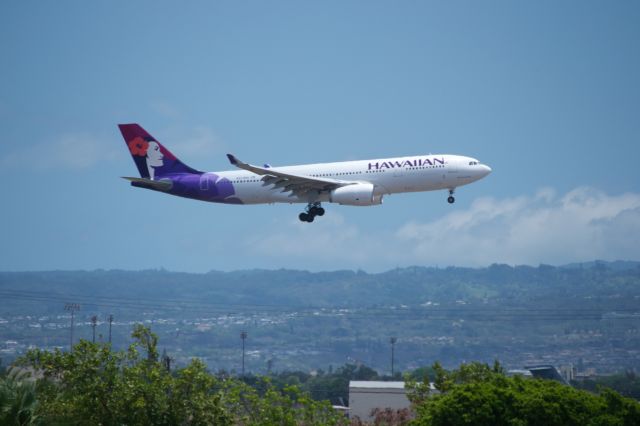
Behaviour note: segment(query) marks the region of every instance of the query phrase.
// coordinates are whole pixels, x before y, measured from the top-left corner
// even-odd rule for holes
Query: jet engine
[[[383,195],[374,194],[374,185],[369,183],[358,183],[337,188],[330,193],[330,202],[346,205],[359,206],[369,206],[382,204],[383,199]]]

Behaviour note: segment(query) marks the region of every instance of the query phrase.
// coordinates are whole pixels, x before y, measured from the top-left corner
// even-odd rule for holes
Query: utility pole
[[[73,346],[73,342],[74,320],[74,314],[75,312],[80,310],[80,304],[74,303],[66,303],[64,309],[71,312],[71,316],[70,337],[70,351],[72,351]]]
[[[245,341],[247,337],[247,333],[246,331],[242,331],[240,335],[240,336],[242,340],[242,375],[244,378],[245,372]]]
[[[166,368],[167,372],[170,372],[171,370],[171,363],[173,360],[173,358],[169,357],[166,351],[166,349],[164,349],[161,357],[161,361],[165,368]]]
[[[110,314],[108,319],[109,323],[109,344],[111,344],[112,340],[112,328],[113,318],[114,320],[113,314]]]
[[[394,375],[394,353],[395,345],[397,341],[397,339],[396,337],[392,337],[390,338],[391,348],[391,375],[392,379]]]
[[[97,316],[95,315],[94,314],[91,318],[92,334],[92,343],[95,343],[96,333],[97,320]]]

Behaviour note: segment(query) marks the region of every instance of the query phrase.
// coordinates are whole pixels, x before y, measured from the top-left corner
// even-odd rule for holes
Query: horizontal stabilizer
[[[153,180],[144,178],[130,177],[122,177],[122,178],[131,182],[132,186],[147,188],[162,191],[170,191],[173,185],[172,181],[167,179],[157,180]]]

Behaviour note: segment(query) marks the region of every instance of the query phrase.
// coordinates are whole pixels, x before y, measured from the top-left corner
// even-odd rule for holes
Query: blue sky
[[[606,2],[573,1],[505,2],[248,1],[206,2],[6,2],[0,4],[0,170],[2,205],[0,209],[0,270],[159,268],[182,271],[234,270],[247,268],[356,269],[375,271],[410,265],[558,264],[597,259],[640,259],[640,3],[632,1]],[[187,164],[203,170],[228,170],[227,151],[250,163],[280,165],[432,153],[449,153],[475,156],[494,169],[488,178],[458,191],[456,205],[447,205],[443,191],[385,197],[385,205],[367,208],[327,205],[327,215],[310,225],[296,220],[302,205],[232,206],[202,203],[129,187],[120,177],[136,173],[117,128],[117,123],[138,122]]]

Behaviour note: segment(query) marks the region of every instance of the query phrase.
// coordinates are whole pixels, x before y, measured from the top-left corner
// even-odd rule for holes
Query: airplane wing
[[[274,185],[272,189],[283,188],[282,192],[291,192],[291,196],[303,196],[313,191],[322,192],[332,190],[339,187],[350,185],[357,183],[353,181],[346,181],[328,178],[321,178],[309,176],[284,173],[272,168],[264,168],[248,164],[241,161],[231,154],[226,154],[232,165],[262,176],[263,186]]]

